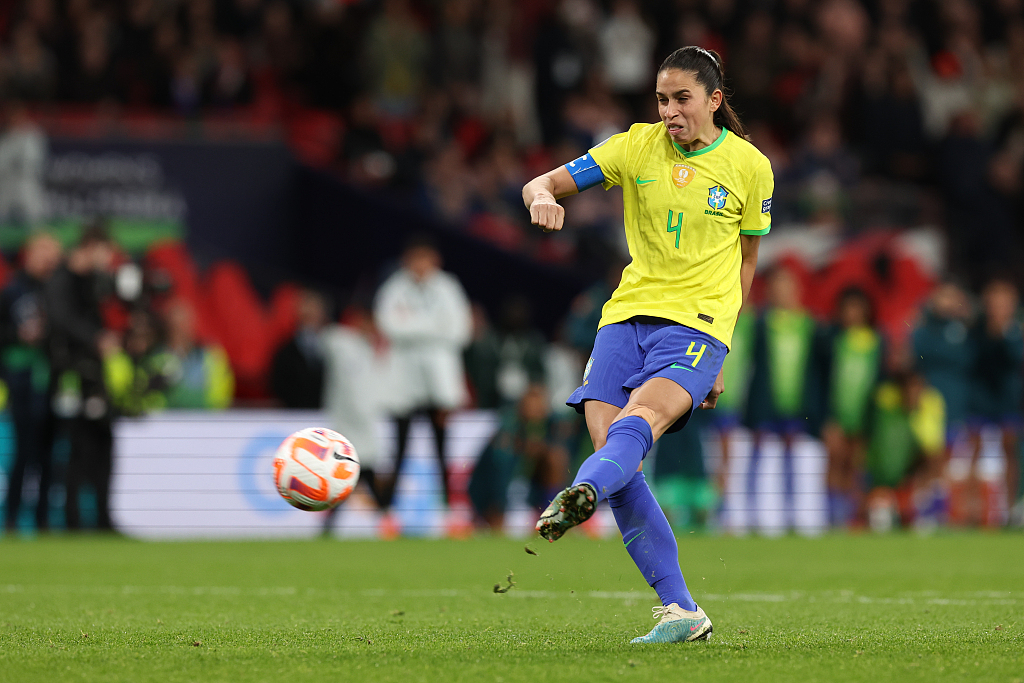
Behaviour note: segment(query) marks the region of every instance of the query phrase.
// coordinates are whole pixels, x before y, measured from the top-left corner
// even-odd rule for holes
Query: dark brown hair
[[[714,51],[694,46],[687,46],[677,50],[666,58],[659,69],[659,73],[672,69],[695,73],[697,82],[701,84],[709,97],[716,89],[722,91],[723,95],[722,103],[714,113],[714,125],[726,128],[738,136],[746,138],[746,130],[735,111],[730,106],[724,85],[724,68],[719,55]]]

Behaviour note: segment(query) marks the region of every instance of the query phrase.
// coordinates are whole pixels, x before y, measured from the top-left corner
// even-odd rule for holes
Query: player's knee
[[[659,421],[659,413],[656,408],[648,404],[642,402],[638,402],[627,406],[623,411],[622,417],[635,416],[644,419],[654,429],[657,425]]]

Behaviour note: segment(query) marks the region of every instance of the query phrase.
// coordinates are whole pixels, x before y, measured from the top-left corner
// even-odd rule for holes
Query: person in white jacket
[[[346,436],[356,448],[361,464],[360,482],[365,483],[381,511],[385,509],[384,490],[377,470],[382,450],[378,432],[378,424],[387,414],[387,402],[392,394],[389,355],[374,325],[370,311],[363,307],[355,305],[348,308],[343,317],[343,324],[329,325],[322,330],[319,337],[323,352],[325,373],[324,382],[323,405],[330,427]],[[330,533],[338,506],[330,510],[324,521],[323,531],[326,536]]]
[[[448,413],[467,401],[462,355],[471,338],[471,310],[465,292],[455,276],[441,270],[441,256],[432,242],[425,238],[416,238],[408,243],[402,257],[402,267],[385,281],[377,294],[374,313],[377,326],[390,343],[393,378],[391,403],[397,425],[397,447],[393,477],[383,496],[383,507],[390,507],[404,458],[412,416],[419,412],[426,412],[433,428],[446,505],[451,501],[445,457],[445,426]]]

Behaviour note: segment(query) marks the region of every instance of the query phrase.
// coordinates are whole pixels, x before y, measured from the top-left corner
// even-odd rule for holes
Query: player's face
[[[710,96],[705,91],[703,86],[697,81],[695,73],[674,69],[669,69],[658,73],[656,88],[660,116],[669,134],[677,144],[686,144],[694,141],[711,125],[713,114],[720,105],[722,94],[720,90],[713,91]]]

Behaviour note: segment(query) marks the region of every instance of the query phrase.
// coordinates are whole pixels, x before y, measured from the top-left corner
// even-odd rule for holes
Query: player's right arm
[[[525,185],[523,189],[523,195],[524,203],[530,211],[531,223],[540,227],[546,232],[561,230],[564,219],[564,209],[556,200],[566,196],[577,194],[579,190],[574,180],[565,166],[561,166],[534,179]]]
[[[623,165],[629,138],[627,133],[615,135],[592,149],[588,153],[529,182],[523,188],[524,203],[530,211],[532,223],[539,226],[546,232],[561,230],[564,219],[564,208],[555,201],[566,196],[574,195],[596,185],[603,185],[607,190],[610,186],[619,184],[619,168]]]

